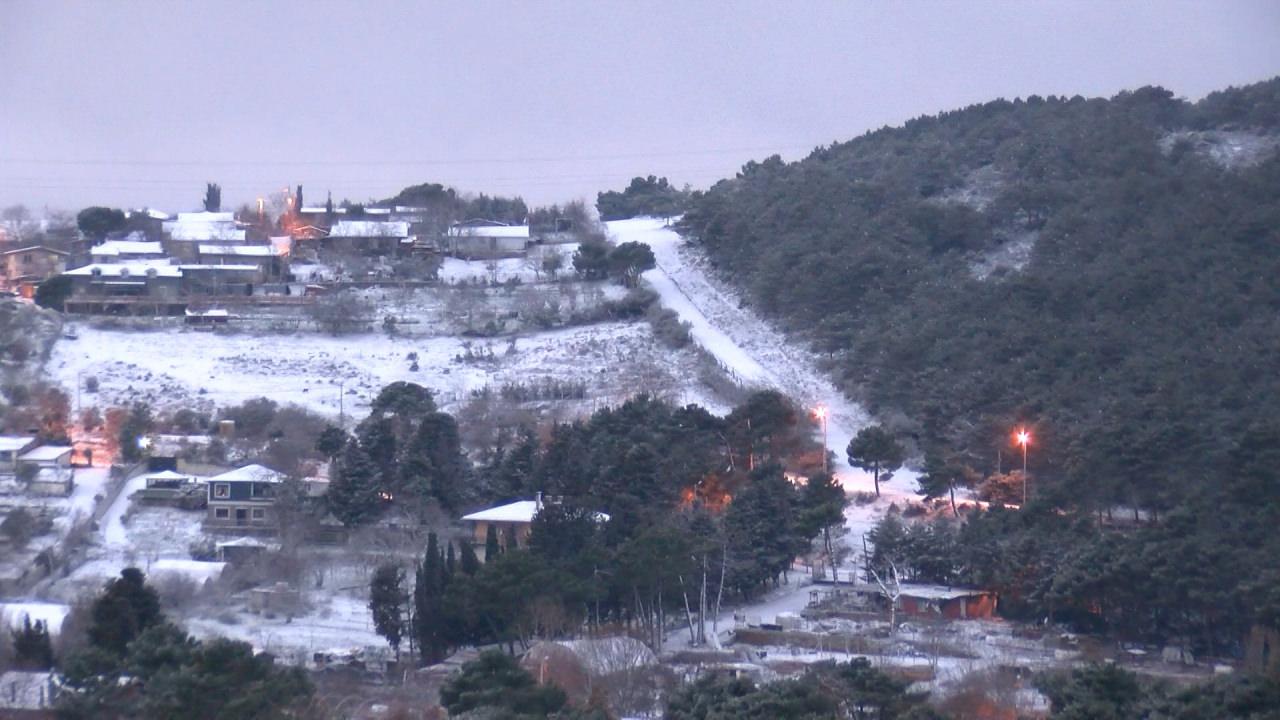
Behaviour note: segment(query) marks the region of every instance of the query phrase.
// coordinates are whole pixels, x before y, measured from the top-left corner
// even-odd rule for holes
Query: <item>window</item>
[[[260,508],[256,508],[252,510],[252,519],[257,520],[261,520],[265,519],[265,510]]]
[[[225,519],[229,518],[229,510],[226,508],[215,508],[215,518],[220,519]]]
[[[215,483],[213,487],[213,497],[216,499],[230,499],[230,485],[227,483]]]

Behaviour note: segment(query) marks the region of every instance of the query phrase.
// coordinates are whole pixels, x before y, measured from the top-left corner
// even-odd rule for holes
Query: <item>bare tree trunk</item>
[[[715,605],[713,620],[713,633],[718,639],[718,618],[721,611],[721,606],[727,563],[727,544],[722,545],[722,560],[720,578]]]
[[[707,594],[706,590],[707,580],[707,564],[705,552],[704,551],[701,562],[702,568],[698,633],[698,641],[700,645],[706,645],[705,628],[705,618],[707,606]]]
[[[684,602],[690,635],[690,644],[697,644],[698,641],[696,636],[693,616],[684,583],[682,575],[677,575],[680,583],[682,595]]]

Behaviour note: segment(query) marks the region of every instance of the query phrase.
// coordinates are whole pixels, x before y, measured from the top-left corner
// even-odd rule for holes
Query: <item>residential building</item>
[[[519,256],[525,252],[530,242],[530,230],[527,225],[515,226],[492,220],[477,219],[454,224],[446,232],[444,251],[455,256],[467,259],[484,259]]]
[[[38,440],[32,436],[0,436],[0,475],[16,475],[19,456],[35,447]]]
[[[165,259],[143,261],[115,262],[96,262],[68,271],[64,274],[72,278],[72,299],[144,297],[162,300],[175,300],[180,296],[183,274],[182,269]]]
[[[27,490],[29,494],[63,496],[70,495],[74,487],[74,471],[71,466],[71,457],[73,450],[71,446],[44,445],[28,450],[17,459],[20,471],[25,467],[33,469],[33,473],[27,483]]]
[[[36,286],[50,277],[61,274],[65,269],[69,253],[42,246],[28,246],[0,252],[0,264],[2,264],[4,289],[28,298],[33,297]]]
[[[243,244],[246,240],[246,232],[235,220],[232,212],[197,212],[195,213],[179,213],[175,219],[162,223],[166,235],[165,248],[169,255],[180,259],[184,262],[197,262],[199,244]]]
[[[335,223],[330,227],[328,235],[322,242],[325,248],[341,252],[365,254],[396,254],[402,246],[412,243],[409,230],[409,223],[372,220],[344,220]]]
[[[279,487],[285,478],[283,474],[261,465],[252,464],[210,478],[206,481],[208,496],[206,527],[244,529],[249,528],[274,529],[275,518],[274,507]]]
[[[282,277],[285,272],[285,262],[280,252],[272,245],[239,245],[217,244],[198,244],[198,261],[204,265],[224,266],[233,265],[256,265],[260,276],[264,279],[276,279]]]
[[[462,520],[472,524],[472,537],[475,544],[483,548],[486,542],[489,528],[494,526],[500,545],[504,548],[523,547],[527,542],[534,518],[544,508],[544,500],[542,494],[538,493],[533,500],[521,500],[479,511],[463,516]],[[597,512],[595,516],[598,522],[607,522],[609,518],[608,514]],[[553,498],[547,502],[556,502]]]

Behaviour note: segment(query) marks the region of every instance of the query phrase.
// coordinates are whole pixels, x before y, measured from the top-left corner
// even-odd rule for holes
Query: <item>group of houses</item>
[[[309,256],[314,252],[371,256],[403,256],[411,254],[443,254],[473,260],[521,256],[534,241],[529,227],[476,218],[443,226],[428,208],[403,206],[381,207],[335,207],[330,203],[320,207],[302,206],[285,214],[274,228],[262,218],[237,218],[233,212],[184,212],[171,216],[155,210],[135,210],[129,216],[129,230],[70,243],[68,250],[36,245],[13,246],[0,242],[0,290],[31,298],[42,281],[60,274],[71,279],[66,307],[67,312],[94,313],[144,312],[175,316],[202,299],[284,296],[305,292],[305,287],[291,288],[289,261],[303,251]]]

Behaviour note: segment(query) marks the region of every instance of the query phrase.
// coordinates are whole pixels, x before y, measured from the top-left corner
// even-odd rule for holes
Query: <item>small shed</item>
[[[216,543],[216,556],[219,561],[234,564],[255,558],[267,550],[271,545],[260,540],[250,537],[242,537],[232,540]]]
[[[58,674],[50,671],[9,671],[0,675],[0,718],[56,718],[54,707],[60,688]]]

